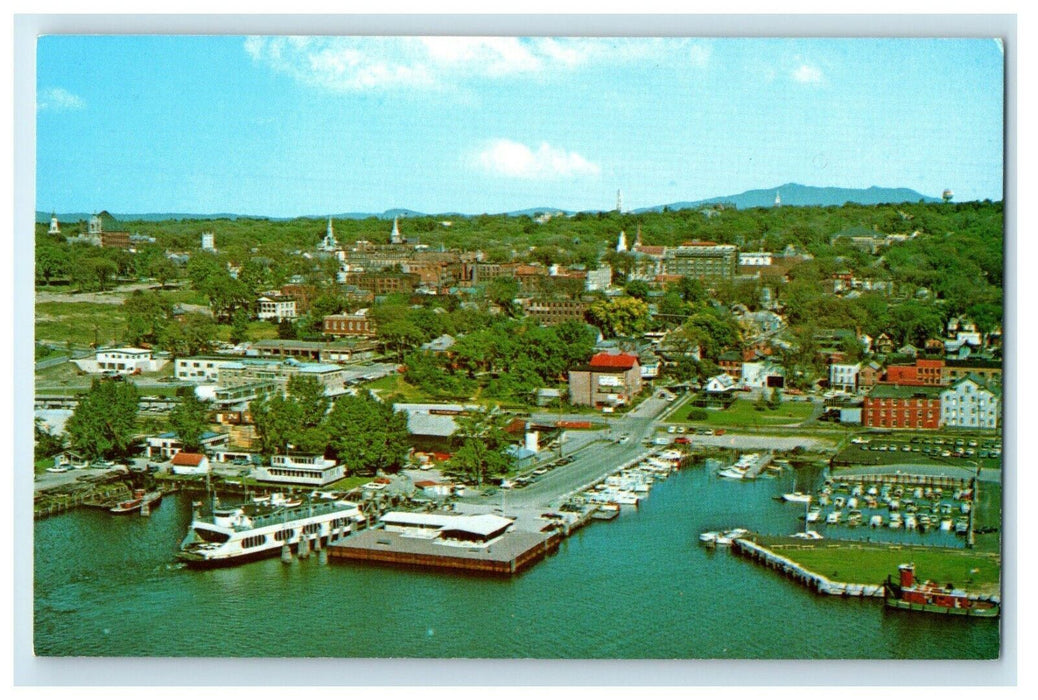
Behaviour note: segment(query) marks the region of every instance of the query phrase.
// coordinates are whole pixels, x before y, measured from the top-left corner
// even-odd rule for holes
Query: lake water
[[[568,658],[876,658],[885,659],[996,658],[999,651],[999,622],[887,611],[880,601],[821,597],[750,561],[698,546],[697,537],[702,530],[739,526],[782,535],[801,527],[799,507],[774,501],[773,497],[793,487],[793,475],[744,483],[720,480],[702,468],[691,468],[657,485],[643,505],[611,522],[594,523],[563,542],[558,552],[516,578],[503,579],[323,561],[316,557],[286,565],[276,558],[227,569],[198,571],[175,567],[172,560],[191,518],[188,497],[168,496],[150,518],[120,517],[85,509],[35,523],[35,650],[41,656],[238,656]]]

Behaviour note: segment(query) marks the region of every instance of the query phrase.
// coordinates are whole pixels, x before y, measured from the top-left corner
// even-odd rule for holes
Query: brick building
[[[588,405],[598,407],[626,405],[641,391],[642,385],[640,365],[636,355],[599,353],[594,355],[588,365],[577,367],[569,372],[570,402],[575,405]]]
[[[936,429],[940,427],[941,419],[941,400],[939,387],[923,386],[906,386],[887,384],[879,384],[865,397],[862,412],[862,425],[868,427],[903,429]]]
[[[892,365],[888,367],[883,383],[913,386],[940,386],[944,384],[943,374],[945,364],[944,360],[926,359],[917,359],[913,365]]]
[[[352,314],[338,314],[326,316],[323,321],[323,333],[327,335],[345,337],[351,336],[370,337],[376,334],[375,322],[365,313],[359,312]]]
[[[543,299],[532,299],[524,302],[524,311],[527,316],[537,319],[543,325],[549,326],[559,324],[569,320],[584,321],[588,305],[583,301]]]

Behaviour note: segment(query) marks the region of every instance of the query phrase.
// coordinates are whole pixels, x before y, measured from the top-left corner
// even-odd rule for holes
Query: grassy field
[[[773,550],[815,572],[836,581],[877,584],[885,580],[888,574],[896,577],[898,564],[915,563],[917,576],[921,579],[929,579],[943,584],[949,582],[972,591],[992,592],[997,589],[1000,579],[1000,558],[997,553],[930,547],[823,542],[805,545],[801,544],[789,546],[771,544]]]
[[[43,340],[59,343],[71,342],[78,345],[87,345],[96,342],[103,344],[117,344],[125,331],[125,316],[120,305],[80,302],[48,302],[36,304],[35,336],[37,341]]]
[[[706,409],[707,419],[702,421],[694,421],[698,426],[713,427],[773,427],[783,425],[798,424],[808,419],[812,415],[813,405],[809,402],[783,402],[777,410],[756,410],[753,401],[738,399],[729,408],[722,410]],[[693,405],[687,404],[681,407],[666,420],[672,423],[689,422],[689,412],[697,409]]]

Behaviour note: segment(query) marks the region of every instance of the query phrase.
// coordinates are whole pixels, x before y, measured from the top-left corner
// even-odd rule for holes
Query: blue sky
[[[37,61],[37,209],[46,211],[179,212],[297,216],[406,207],[426,212],[497,212],[544,206],[578,209],[612,209],[620,187],[626,209],[704,198],[787,183],[842,187],[899,186],[937,197],[947,186],[958,200],[1002,199],[1003,141],[1003,58],[1000,45],[991,39],[600,39],[112,36],[50,36],[39,39]]]

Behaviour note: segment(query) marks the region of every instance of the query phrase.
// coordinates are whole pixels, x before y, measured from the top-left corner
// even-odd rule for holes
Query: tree
[[[177,404],[171,411],[169,421],[171,429],[176,433],[182,444],[185,451],[196,452],[200,450],[202,445],[202,436],[208,428],[209,402],[198,398],[194,392],[190,391],[181,397]]]
[[[34,459],[39,460],[52,456],[61,451],[63,447],[63,442],[60,436],[55,435],[49,431],[43,423],[41,419],[37,417],[34,421]]]
[[[648,297],[650,290],[649,284],[642,280],[635,279],[628,282],[625,286],[625,292],[630,296],[641,300],[645,300]]]
[[[391,405],[376,400],[367,392],[357,396],[343,395],[336,400],[329,413],[326,421],[328,433],[331,437],[330,444],[337,457],[351,473],[372,474],[379,470],[391,472],[397,470],[404,464],[409,450],[408,441],[407,419],[404,413],[394,411]]]
[[[143,342],[152,343],[157,343],[163,332],[173,318],[173,304],[169,299],[156,292],[150,292],[146,293],[136,289],[123,301],[123,309],[126,316],[127,329],[126,334],[126,342],[135,345]]]
[[[230,342],[235,345],[249,341],[249,328],[250,318],[248,312],[242,308],[238,308],[232,316],[230,336]]]
[[[160,286],[164,288],[169,281],[177,278],[178,272],[176,266],[164,255],[156,255],[148,262],[147,271],[149,275],[159,282]]]
[[[631,297],[621,297],[616,299],[595,301],[588,307],[588,314],[592,320],[611,336],[621,336],[632,335],[644,331],[649,319],[647,302]]]
[[[211,352],[218,328],[212,318],[204,314],[198,313],[185,314],[179,321],[168,323],[159,336],[159,344],[166,350],[175,356],[180,357]]]
[[[455,442],[460,444],[453,454],[448,464],[448,468],[468,476],[481,486],[489,475],[508,473],[513,460],[503,451],[507,445],[506,436],[502,427],[502,417],[496,409],[482,408],[464,416],[460,416],[455,420],[458,426],[455,436]]]
[[[117,457],[125,456],[132,447],[136,431],[136,420],[138,413],[138,391],[133,383],[126,381],[103,380],[95,379],[87,393],[81,398],[65,426],[71,448],[90,459]]]

